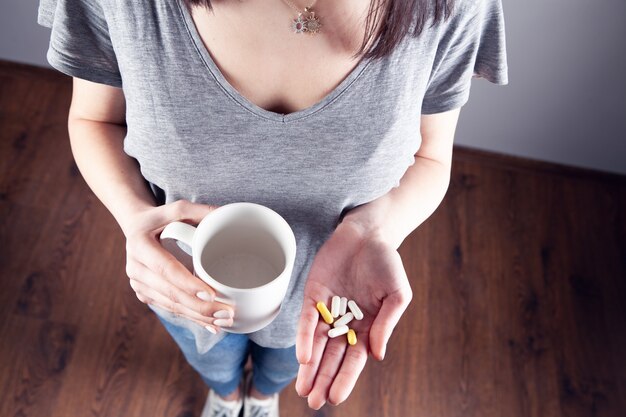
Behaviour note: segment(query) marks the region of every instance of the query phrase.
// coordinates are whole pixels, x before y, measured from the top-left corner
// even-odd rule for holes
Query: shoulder
[[[37,20],[38,24],[49,28],[53,27],[55,17],[61,19],[69,18],[77,15],[83,18],[102,19],[103,15],[101,0],[39,0]]]
[[[471,33],[480,30],[485,20],[496,18],[502,19],[502,0],[455,0],[452,9],[448,18],[441,21],[438,26],[441,31],[446,32],[459,32],[459,31]]]
[[[452,10],[450,14],[449,21],[454,21],[465,20],[469,18],[475,17],[488,10],[501,9],[501,0],[454,0],[452,6]]]

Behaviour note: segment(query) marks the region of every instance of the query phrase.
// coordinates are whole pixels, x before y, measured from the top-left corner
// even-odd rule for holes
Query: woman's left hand
[[[316,254],[305,285],[303,305],[298,328],[296,346],[297,356],[300,366],[295,387],[299,395],[308,397],[308,403],[311,408],[320,409],[326,401],[335,406],[348,397],[365,365],[369,352],[378,360],[384,359],[386,345],[393,330],[412,298],[412,292],[399,253],[387,243],[364,234],[358,226],[344,221],[337,228]],[[333,327],[321,319],[316,307],[317,301],[322,301],[330,308],[330,301],[333,295],[344,296],[355,301],[365,315],[361,321],[353,320],[347,325],[356,331],[357,345],[348,345],[346,335],[330,339],[327,331]]]

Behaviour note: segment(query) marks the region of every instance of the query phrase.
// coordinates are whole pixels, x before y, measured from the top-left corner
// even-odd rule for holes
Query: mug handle
[[[192,256],[192,247],[193,237],[197,228],[184,222],[176,221],[167,225],[160,234],[160,240],[167,239],[174,239],[180,249],[181,249],[190,256]]]
[[[174,221],[166,226],[160,234],[160,240],[163,246],[171,253],[192,272],[194,271],[192,257],[192,247],[193,237],[197,229],[196,227],[180,221]],[[234,308],[235,304],[232,300],[220,296],[216,296],[215,300],[221,303],[233,306]],[[177,252],[175,247],[167,247],[163,241],[165,239],[174,239],[179,250]],[[181,257],[180,253],[181,251],[190,256]]]

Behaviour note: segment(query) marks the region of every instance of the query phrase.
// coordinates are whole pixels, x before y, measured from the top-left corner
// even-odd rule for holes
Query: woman
[[[89,186],[116,219],[127,240],[127,274],[139,300],[149,305],[210,389],[203,416],[219,416],[278,416],[278,393],[296,377],[296,391],[315,409],[346,400],[370,355],[382,361],[388,339],[413,295],[397,249],[406,236],[431,215],[443,198],[449,183],[453,138],[461,106],[467,103],[472,75],[497,84],[508,83],[501,0],[393,0],[378,2],[321,0],[307,9],[293,1],[168,0],[125,2],[73,0],[41,0],[38,23],[53,28],[47,58],[51,65],[74,78],[68,125],[74,159]],[[212,209],[234,201],[251,201],[271,207],[288,221],[297,238],[297,254],[288,292],[278,317],[267,328],[244,336],[222,331],[232,324],[233,308],[213,300],[214,290],[198,279],[159,244],[159,235],[166,224],[178,220],[197,223]],[[366,317],[355,324],[358,343],[349,347],[343,338],[329,339],[315,308],[316,300],[328,300],[336,293],[358,300]],[[253,372],[244,379],[243,366],[251,354]]]

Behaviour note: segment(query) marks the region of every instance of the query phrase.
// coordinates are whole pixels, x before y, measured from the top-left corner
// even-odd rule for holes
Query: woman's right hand
[[[131,215],[121,226],[126,239],[126,272],[130,280],[130,285],[141,302],[157,306],[193,321],[203,326],[213,333],[217,333],[220,327],[232,326],[234,311],[230,305],[214,301],[215,293],[214,289],[193,274],[169,252],[161,245],[159,236],[165,226],[174,221],[188,221],[196,225],[217,206],[194,203],[186,200],[181,200],[165,205],[143,209]]]

